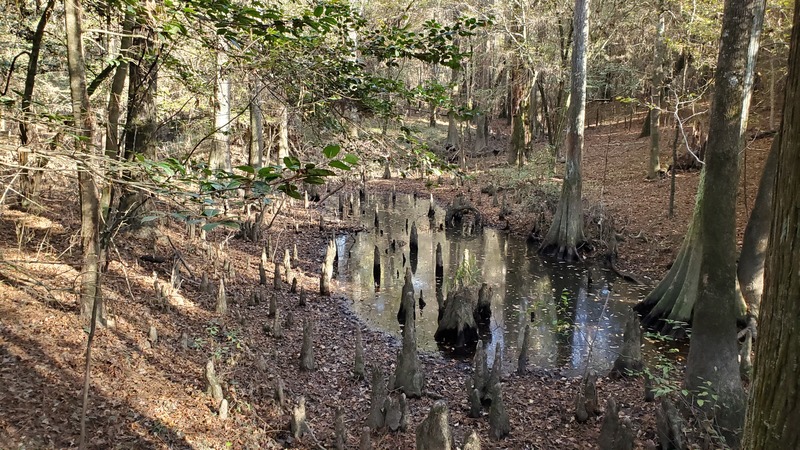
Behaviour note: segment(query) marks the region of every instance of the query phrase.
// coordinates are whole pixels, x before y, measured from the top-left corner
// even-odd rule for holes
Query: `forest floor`
[[[318,272],[330,232],[352,230],[353,224],[328,218],[323,208],[286,207],[268,232],[276,257],[297,245],[299,258],[291,263],[300,285],[309,293],[307,306],[301,307],[285,281],[276,293],[282,317],[293,316],[280,340],[263,331],[271,322],[267,302],[250,304],[253,289],[272,295],[272,262],[267,267],[269,286],[259,286],[258,263],[263,243],[247,243],[220,227],[209,233],[207,242],[189,238],[183,225],[165,222],[147,232],[119,236],[111,250],[103,289],[116,326],[98,329],[93,349],[92,383],[87,425],[90,448],[236,449],[333,447],[334,413],[341,407],[349,435],[347,448],[357,448],[369,406],[370,382],[351,377],[357,327],[363,332],[366,361],[391,374],[399,344],[394,338],[364,326],[349,310],[349,299],[339,296],[318,297]],[[69,170],[46,172],[41,213],[34,215],[0,206],[0,405],[0,449],[76,448],[77,444],[87,335],[78,318],[79,214],[75,199],[75,179]],[[635,139],[640,127],[612,124],[587,129],[583,168],[586,209],[608,211],[624,239],[619,244],[619,267],[653,283],[666,272],[679,246],[692,212],[698,173],[678,173],[674,219],[667,218],[670,179],[644,180],[647,139]],[[373,433],[371,442],[376,449],[414,448],[414,431],[437,398],[447,401],[455,441],[459,447],[471,430],[477,430],[484,448],[581,449],[596,448],[602,415],[580,424],[574,420],[574,401],[580,380],[561,376],[556,372],[531,368],[523,375],[503,373],[503,396],[511,422],[511,436],[501,441],[490,441],[487,418],[470,419],[464,385],[471,372],[470,364],[433,354],[420,355],[426,376],[426,396],[409,401],[411,421],[408,431]],[[490,222],[527,236],[533,226],[528,204],[512,188],[537,183],[535,169],[521,172],[504,166],[508,129],[496,122],[490,145],[500,154],[468,162],[481,167],[461,186],[446,177],[440,184],[422,180],[371,181],[366,189],[386,189],[388,182],[405,192],[430,193],[443,205],[460,192],[467,194]],[[644,403],[641,379],[617,380],[601,377],[597,386],[601,406],[611,394],[633,425],[637,448],[649,448],[655,441],[655,403]],[[755,195],[770,139],[749,141],[737,215],[740,238]],[[230,405],[229,419],[221,421],[204,384],[203,367],[212,355]],[[214,295],[199,290],[202,273],[216,283],[227,260],[236,272],[225,274],[230,313],[220,318],[214,311]],[[186,262],[182,287],[163,300],[154,295],[154,276],[167,284],[176,250]],[[293,443],[288,428],[291,406],[304,395],[311,434]],[[314,321],[315,372],[298,370],[303,322]],[[511,213],[508,223],[501,222],[489,196],[478,192],[490,182],[506,185]],[[287,404],[279,405],[272,396],[279,378],[284,382]],[[169,264],[142,261],[144,255],[165,256]],[[208,258],[209,246],[221,250],[222,259]],[[153,325],[159,338],[154,344],[147,339]],[[6,147],[1,154],[12,155],[15,147]],[[319,229],[320,214],[325,220],[325,231]],[[557,178],[541,180],[559,184]]]

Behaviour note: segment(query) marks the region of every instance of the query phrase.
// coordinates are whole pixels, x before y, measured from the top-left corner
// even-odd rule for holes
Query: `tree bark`
[[[232,169],[229,134],[230,130],[231,115],[230,94],[231,83],[225,65],[227,62],[227,58],[225,45],[221,43],[219,48],[216,53],[216,88],[215,86],[216,99],[214,104],[215,118],[214,126],[215,130],[209,164],[212,170],[218,170],[231,171]]]
[[[141,154],[150,159],[155,158],[156,142],[155,134],[157,126],[155,94],[157,89],[157,80],[158,70],[155,43],[155,31],[152,25],[146,22],[147,18],[144,14],[139,14],[135,19],[133,30],[135,36],[132,40],[130,54],[136,58],[129,65],[128,103],[127,120],[125,134],[125,156],[129,161],[137,154]],[[148,9],[152,7],[152,2],[146,2],[144,7]]]
[[[86,77],[84,55],[82,40],[81,9],[80,0],[65,0],[65,18],[69,79],[74,122],[78,130],[74,146],[82,153],[78,163],[78,172],[81,214],[81,240],[83,257],[81,283],[81,316],[87,324],[90,320],[94,301],[99,295],[99,280],[100,276],[98,260],[100,244],[99,239],[99,206],[97,186],[92,172],[88,167],[91,163],[91,156],[94,152],[93,141],[95,123],[86,86]]]
[[[750,12],[748,21],[758,19],[755,24],[737,24],[737,38],[745,33],[743,48],[736,48],[737,54],[719,55],[721,67],[730,71],[722,75],[718,68],[716,76],[718,93],[713,100],[723,102],[716,113],[723,124],[717,124],[720,142],[715,145],[729,147],[723,157],[717,158],[717,164],[734,165],[719,171],[715,168],[713,174],[708,172],[708,163],[701,174],[693,217],[678,255],[669,272],[635,309],[643,316],[643,325],[667,334],[680,335],[685,331],[679,323],[693,323],[697,320],[695,308],[700,293],[701,266],[707,256],[705,247],[712,245],[730,246],[728,250],[715,255],[713,261],[722,265],[735,267],[735,241],[716,226],[729,226],[735,210],[736,183],[739,176],[739,158],[752,85],[753,56],[757,49],[757,41],[761,20]],[[743,298],[736,293],[736,279],[734,275],[734,318],[730,321],[734,327],[736,319],[744,319],[746,307]],[[718,191],[709,199],[709,185],[729,187],[732,182],[734,187],[725,203],[720,200],[721,195]],[[713,205],[715,213],[706,219],[712,222],[718,219],[718,224],[702,224],[706,204]],[[724,210],[720,205],[734,201],[734,206]],[[735,7],[742,8],[742,0],[736,0]],[[749,0],[747,8],[751,8],[753,3],[761,0]],[[737,157],[729,161],[734,150]],[[729,86],[732,79],[737,84],[733,87]],[[731,32],[727,32],[726,39],[730,40]],[[710,239],[715,243],[709,244],[709,235],[713,235]],[[741,111],[742,118],[735,116]],[[735,63],[731,58],[740,58]],[[717,182],[718,177],[722,177],[723,181]],[[723,215],[731,217],[720,219]],[[734,69],[731,64],[738,64]]]
[[[39,56],[46,26],[52,12],[55,1],[49,0],[41,14],[39,22],[31,40],[31,50],[29,55],[23,94],[20,104],[24,119],[19,122],[20,136],[20,141],[23,146],[28,145],[32,140],[29,131],[28,121],[30,118],[34,87],[38,68]]]
[[[766,261],[765,286],[759,319],[760,330],[757,342],[755,370],[745,429],[744,449],[800,449],[800,429],[797,425],[797,415],[800,410],[800,378],[796,375],[800,356],[800,300],[800,279],[797,275],[800,267],[800,108],[796,100],[800,92],[800,1],[795,1],[795,5],[789,62],[789,72],[786,85],[783,117],[779,138],[777,172],[774,185],[771,227]]]
[[[525,125],[525,111],[524,102],[526,86],[525,76],[525,72],[520,56],[514,56],[512,59],[511,78],[511,115],[512,131],[509,146],[509,157],[508,161],[510,165],[521,167],[525,165],[526,134]]]
[[[131,46],[133,41],[132,37],[134,22],[134,18],[132,13],[126,11],[123,27],[118,60],[119,61],[113,77],[108,103],[108,116],[107,131],[105,143],[105,153],[108,158],[116,159],[121,157],[119,137],[119,124],[121,112],[122,94],[128,74],[129,63],[128,61]]]
[[[764,268],[772,214],[772,207],[773,189],[777,167],[779,138],[775,136],[761,178],[754,206],[747,224],[744,234],[742,247],[737,268],[737,276],[748,310],[748,317],[758,318],[760,306],[764,285]]]
[[[128,101],[127,118],[124,135],[125,139],[124,158],[131,162],[137,154],[149,159],[156,159],[157,141],[156,137],[157,125],[157,115],[156,98],[158,71],[158,51],[156,47],[156,34],[153,23],[147,22],[153,18],[146,12],[154,10],[155,6],[153,0],[149,0],[141,3],[142,10],[133,18],[131,47],[128,52],[132,59],[128,67]],[[137,219],[147,211],[143,206],[147,199],[144,193],[126,189],[119,201],[118,209],[124,213],[135,212],[135,217],[128,221],[138,227],[144,224]]]
[[[538,113],[539,107],[536,86],[538,83],[539,72],[535,72],[532,78],[532,82],[530,84],[528,105],[529,113],[529,132],[531,141],[538,139],[541,127],[538,117]]]
[[[675,261],[667,274],[651,292],[635,308],[643,317],[643,325],[665,334],[682,335],[686,332],[684,326],[690,323],[698,290],[700,263],[702,256],[703,239],[702,230],[699,224],[699,219],[705,203],[704,196],[706,181],[706,171],[701,171],[692,220],[689,225],[683,242],[679,250]]]
[[[710,414],[729,446],[738,447],[745,410],[745,397],[739,373],[736,321],[736,195],[739,178],[740,153],[743,148],[753,81],[754,69],[764,11],[764,0],[728,0],[725,4],[720,47],[715,75],[715,93],[712,101],[705,171],[704,199],[707,205],[713,205],[714,210],[701,210],[699,223],[704,240],[701,256],[698,294],[693,315],[693,325],[685,379],[686,387],[696,395],[710,390],[717,395],[714,401],[707,402],[704,407]]]
[[[653,180],[659,176],[660,166],[659,156],[660,148],[660,134],[659,125],[661,97],[661,93],[663,90],[663,61],[665,50],[664,34],[665,24],[664,13],[660,13],[658,23],[656,37],[654,62],[655,66],[652,81],[651,93],[652,105],[649,118],[650,128],[650,148],[647,178]]]
[[[283,165],[283,159],[289,155],[289,109],[288,105],[280,105],[280,112],[279,135],[278,140],[277,165]]]
[[[459,132],[456,119],[456,114],[454,110],[459,94],[458,82],[460,70],[457,68],[451,68],[451,92],[450,94],[452,103],[447,115],[448,119],[448,129],[445,148],[461,150],[457,148],[459,143]]]
[[[476,103],[476,108],[478,111],[475,116],[475,127],[476,125],[475,143],[473,153],[474,155],[478,156],[488,148],[488,137],[486,132],[487,118],[486,113],[480,110]]]
[[[265,147],[265,143],[263,131],[263,117],[261,107],[261,82],[258,75],[253,75],[252,80],[250,97],[250,139],[249,146],[248,163],[258,171],[264,164],[263,160]]]
[[[52,12],[55,0],[49,0],[41,14],[39,22],[31,40],[31,50],[28,56],[28,64],[23,93],[21,100],[21,111],[24,117],[19,121],[20,141],[21,145],[18,151],[18,164],[23,167],[20,173],[20,196],[18,206],[26,208],[37,203],[41,174],[37,173],[39,168],[46,164],[46,159],[37,156],[28,145],[36,141],[35,132],[29,126],[32,112],[31,108],[41,47],[46,27]]]
[[[584,136],[588,36],[589,26],[589,0],[576,0],[575,4],[573,29],[575,33],[572,57],[571,99],[568,116],[569,128],[566,141],[567,151],[566,171],[562,187],[561,197],[551,226],[540,248],[541,253],[557,257],[562,260],[578,260],[577,245],[584,240],[583,229],[583,212],[581,200],[582,181],[581,176],[581,161]]]

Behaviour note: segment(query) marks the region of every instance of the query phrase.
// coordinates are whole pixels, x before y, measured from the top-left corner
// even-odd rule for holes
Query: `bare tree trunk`
[[[122,95],[128,75],[129,62],[128,61],[130,50],[132,43],[132,36],[134,19],[132,13],[126,12],[124,20],[119,52],[119,62],[112,80],[111,90],[109,95],[108,106],[108,118],[105,148],[105,153],[107,157],[114,159],[121,158],[119,136],[119,125],[121,110]]]
[[[568,115],[569,125],[566,142],[567,152],[566,170],[560,200],[550,228],[541,245],[540,252],[564,260],[578,260],[577,245],[584,240],[583,229],[583,214],[581,194],[582,185],[581,174],[581,162],[584,133],[586,93],[587,51],[588,43],[590,0],[576,0],[574,12],[574,47],[572,56],[571,101]]]
[[[281,105],[278,143],[278,152],[277,156],[279,165],[283,165],[283,159],[289,155],[289,114],[288,105]]]
[[[460,70],[457,68],[451,68],[451,83],[452,87],[451,92],[451,97],[453,104],[447,115],[448,119],[448,129],[445,147],[447,148],[459,150],[461,149],[457,149],[459,141],[459,132],[456,119],[456,114],[453,108],[456,104],[459,93],[458,83]]]
[[[531,141],[537,140],[541,129],[541,125],[539,121],[538,112],[539,108],[537,90],[536,86],[538,83],[539,72],[534,73],[533,80],[530,84],[529,97],[529,103],[530,137]]]
[[[132,30],[133,36],[128,54],[131,58],[128,68],[128,100],[127,119],[125,129],[125,141],[124,158],[131,162],[137,154],[149,159],[155,159],[157,146],[156,134],[157,128],[157,117],[156,98],[158,71],[158,58],[156,44],[156,34],[153,23],[147,22],[153,18],[142,12],[135,17]],[[126,214],[135,211],[132,222],[136,227],[144,224],[137,219],[143,216],[147,209],[142,206],[148,199],[143,193],[127,189],[121,196],[118,209]],[[149,0],[143,6],[145,10],[151,10],[154,6],[153,1]]]
[[[776,92],[775,94],[776,84],[776,78],[777,78],[775,69],[774,60],[775,60],[774,49],[770,51],[769,61],[770,69],[770,85],[769,108],[769,129],[774,131],[775,127]]]
[[[129,69],[128,100],[127,120],[125,134],[125,157],[130,161],[137,153],[151,159],[156,157],[156,136],[157,124],[155,94],[157,89],[158,61],[155,44],[155,31],[152,24],[145,21],[151,19],[142,13],[136,17],[133,27],[134,37],[131,44],[130,53],[134,59],[130,62]]]
[[[697,395],[710,388],[717,397],[705,405],[725,438],[727,446],[738,447],[745,411],[745,397],[739,372],[736,321],[737,292],[736,275],[736,195],[739,178],[740,153],[743,148],[754,75],[754,69],[764,11],[764,0],[730,0],[725,3],[720,47],[715,78],[715,91],[711,106],[709,136],[707,147],[705,195],[706,204],[715,207],[713,212],[707,209],[701,212],[699,221],[704,241],[700,265],[698,294],[693,315],[693,325],[685,381],[687,388]]]
[[[209,164],[213,170],[221,170],[230,171],[232,167],[229,136],[231,119],[230,90],[231,86],[226,67],[227,59],[227,55],[225,54],[226,46],[221,43],[216,55],[216,99],[214,104],[215,116],[215,130],[212,149]]]
[[[800,153],[800,109],[796,100],[800,94],[800,10],[800,1],[795,1],[793,25],[789,56],[789,72],[786,84],[783,117],[780,134],[774,139],[779,142],[775,180],[770,237],[766,263],[765,288],[759,319],[760,329],[756,352],[755,375],[748,409],[743,448],[748,450],[771,449],[800,449],[800,429],[797,425],[797,414],[800,409],[800,379],[797,375],[797,363],[800,358],[800,300],[800,279],[797,275],[800,270]]]
[[[21,110],[23,114],[23,119],[19,122],[20,136],[21,145],[26,146],[33,140],[28,126],[31,112],[31,107],[36,76],[38,69],[39,56],[46,26],[52,12],[55,0],[49,0],[42,13],[36,29],[31,40],[31,50],[29,55],[23,94],[21,101]]]
[[[655,49],[655,66],[652,81],[651,93],[652,105],[649,116],[650,130],[650,149],[647,178],[653,180],[659,176],[660,166],[659,156],[660,148],[660,131],[659,127],[661,100],[663,89],[663,62],[665,50],[664,34],[665,24],[664,13],[662,12],[659,17],[656,36]]]
[[[23,116],[19,122],[20,140],[21,145],[18,150],[18,162],[22,169],[19,176],[20,194],[17,205],[25,209],[37,203],[41,173],[39,169],[45,165],[47,160],[36,155],[34,148],[28,145],[36,142],[36,132],[29,125],[32,113],[32,103],[40,52],[46,26],[55,4],[55,0],[49,0],[41,14],[39,22],[31,40],[31,48],[28,58],[28,64],[23,93],[21,100],[21,109]]]
[[[763,170],[755,203],[744,233],[742,247],[737,267],[737,277],[748,308],[748,317],[758,318],[759,313],[759,307],[764,286],[764,268],[769,236],[769,229],[772,216],[772,204],[773,190],[777,168],[779,138],[775,136],[768,158]]]
[[[78,0],[67,0],[65,16],[67,35],[68,64],[74,123],[80,128],[74,144],[84,156],[78,162],[81,215],[81,234],[83,258],[81,289],[81,315],[87,324],[91,317],[91,313],[98,286],[99,276],[98,256],[99,252],[99,213],[98,190],[92,173],[88,168],[91,162],[90,154],[94,153],[93,142],[95,124],[86,87],[85,63],[82,43],[81,6]]]
[[[486,113],[480,110],[476,103],[475,109],[478,110],[475,117],[475,123],[476,129],[474,151],[474,155],[478,156],[488,148],[488,137],[486,132],[487,120]]]
[[[511,116],[512,132],[509,144],[509,150],[508,161],[510,165],[515,165],[521,168],[525,163],[526,135],[525,124],[525,111],[524,102],[526,86],[526,81],[525,70],[522,66],[521,58],[516,54],[518,50],[514,50],[515,54],[512,58],[510,87],[511,105]]]
[[[252,80],[250,97],[250,135],[248,159],[248,163],[258,171],[264,164],[263,158],[265,147],[265,143],[263,131],[263,118],[261,106],[261,82],[258,75],[253,75]]]
[[[89,377],[91,350],[91,340],[101,304],[100,293],[100,277],[98,260],[99,250],[99,204],[97,187],[92,172],[88,171],[87,167],[91,160],[90,156],[93,152],[94,117],[91,110],[86,84],[85,62],[82,42],[81,7],[80,0],[65,0],[65,22],[69,78],[74,122],[79,131],[75,140],[75,148],[79,150],[83,157],[78,161],[78,173],[81,211],[81,237],[83,257],[81,287],[81,316],[90,324],[90,339],[87,344],[87,356],[85,380],[83,391],[83,404],[81,418],[81,432],[79,446],[82,450],[86,448],[86,437],[85,420],[88,401]]]

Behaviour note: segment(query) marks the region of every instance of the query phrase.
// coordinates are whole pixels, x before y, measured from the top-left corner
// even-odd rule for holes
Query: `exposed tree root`
[[[583,262],[583,258],[577,250],[577,246],[567,246],[555,244],[550,244],[548,245],[544,245],[538,250],[542,255],[555,258],[561,261],[572,262]]]

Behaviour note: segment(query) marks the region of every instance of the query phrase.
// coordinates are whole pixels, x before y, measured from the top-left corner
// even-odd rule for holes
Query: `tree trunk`
[[[712,101],[705,171],[707,179],[704,188],[705,203],[714,207],[713,211],[707,209],[701,212],[699,222],[704,241],[701,256],[698,295],[693,316],[693,325],[685,379],[686,387],[697,395],[710,390],[718,396],[704,406],[714,420],[727,444],[734,448],[738,447],[745,410],[745,397],[739,373],[736,321],[736,195],[739,178],[739,163],[747,122],[758,43],[764,11],[764,0],[730,0],[725,3],[720,47],[715,78],[715,93]]]
[[[158,70],[155,43],[155,31],[152,24],[146,23],[148,17],[144,15],[138,15],[135,21],[133,31],[133,38],[130,52],[133,58],[129,67],[128,107],[125,137],[125,158],[131,161],[137,153],[154,160],[156,154],[156,136],[157,124],[155,95],[157,88],[157,80]]]
[[[576,0],[574,12],[574,47],[572,55],[571,101],[568,115],[569,127],[566,143],[567,149],[566,171],[559,203],[550,228],[540,248],[541,253],[557,257],[562,260],[578,260],[577,245],[584,240],[583,229],[583,212],[581,200],[582,181],[581,176],[581,157],[583,145],[585,114],[587,58],[590,0]]]
[[[797,425],[797,415],[800,410],[800,378],[796,375],[800,356],[800,300],[800,279],[797,275],[800,270],[800,163],[800,109],[796,100],[800,92],[800,9],[800,1],[795,1],[793,27],[789,57],[789,72],[786,84],[783,117],[779,138],[777,172],[775,180],[770,237],[766,261],[765,288],[759,320],[761,325],[757,344],[754,382],[751,391],[743,448],[750,450],[765,449],[800,449],[800,429]]]
[[[52,12],[55,1],[49,0],[43,11],[35,31],[31,40],[31,50],[28,59],[28,63],[23,94],[21,101],[21,110],[23,114],[23,119],[19,122],[20,136],[20,141],[23,146],[27,145],[33,140],[28,125],[28,121],[30,118],[32,102],[36,76],[38,69],[39,56],[46,26]]]
[[[209,164],[212,170],[218,170],[231,171],[232,169],[229,134],[230,130],[231,115],[230,92],[231,85],[225,65],[227,63],[226,46],[221,43],[216,55],[216,99],[214,104],[215,116],[215,130],[212,149]]]
[[[755,203],[744,233],[742,247],[737,268],[737,278],[748,309],[748,317],[758,318],[759,313],[759,307],[764,286],[764,268],[769,236],[769,229],[772,216],[772,203],[773,189],[777,167],[779,138],[775,137],[763,170]]]
[[[654,60],[655,66],[652,80],[651,97],[653,104],[650,111],[650,149],[647,178],[653,180],[659,176],[660,166],[659,158],[660,144],[659,119],[660,115],[661,93],[663,90],[663,70],[662,66],[665,50],[664,34],[665,24],[664,13],[660,13],[656,35],[655,52],[655,56]]]
[[[719,208],[718,204],[707,199],[708,185],[716,183],[712,177],[721,175],[708,175],[707,164],[701,173],[693,216],[683,243],[669,272],[635,309],[643,316],[643,325],[666,334],[681,335],[685,331],[681,323],[687,324],[695,321],[694,311],[699,293],[701,262],[705,258],[704,248],[709,245],[706,234],[715,234],[714,238],[720,239],[718,231],[714,229],[704,233],[701,223],[706,203],[713,205],[715,211],[728,211]],[[743,320],[746,308],[743,298],[735,293],[735,317]],[[749,102],[749,91],[742,93],[732,93],[734,99],[727,102]],[[729,113],[725,116],[729,121],[735,120],[738,127],[738,118]],[[738,158],[734,163],[737,169],[733,175],[738,181]],[[747,122],[747,108],[744,108],[743,124]],[[726,241],[731,247],[731,251],[735,253],[735,243]],[[742,132],[737,128],[733,137],[742,136]],[[733,148],[741,148],[741,143],[737,140]],[[735,264],[735,257],[724,264]],[[730,195],[735,201],[735,189]],[[735,276],[734,278],[734,292],[736,292]],[[745,73],[745,69],[741,68],[741,73]],[[752,78],[752,72],[747,75]],[[716,218],[720,214],[713,214]],[[734,207],[729,210],[733,213]]]
[[[488,137],[486,132],[487,118],[485,112],[481,111],[477,105],[475,107],[477,111],[475,118],[475,123],[476,129],[474,151],[474,155],[478,156],[488,148]]]
[[[128,75],[130,48],[132,44],[133,22],[134,18],[132,13],[126,11],[123,27],[118,60],[119,62],[112,80],[111,90],[109,95],[108,106],[108,117],[106,138],[105,145],[105,152],[106,156],[112,159],[120,158],[119,125],[121,111],[122,95]]]
[[[704,169],[700,175],[693,216],[674,263],[667,274],[635,309],[643,316],[643,326],[653,329],[665,334],[682,335],[685,331],[683,325],[691,322],[692,314],[698,290],[700,263],[704,241],[701,228],[699,224],[699,218],[704,207],[704,198],[706,173]]]
[[[250,134],[248,158],[248,163],[258,171],[264,164],[263,159],[265,144],[263,129],[263,119],[261,107],[261,82],[257,74],[252,77],[250,107]]]
[[[454,109],[459,93],[458,82],[460,69],[452,68],[451,73],[451,86],[452,84],[451,97],[452,105],[447,115],[448,119],[448,129],[445,147],[450,149],[454,149],[458,150],[459,136],[458,128]]]
[[[279,129],[277,162],[278,166],[283,164],[283,159],[289,155],[289,114],[288,105],[281,105]]]
[[[531,142],[532,141],[538,140],[541,127],[538,116],[538,112],[539,108],[537,91],[536,86],[538,83],[538,71],[533,75],[533,80],[530,84],[529,95],[529,129]]]
[[[23,117],[19,122],[20,140],[21,145],[18,150],[18,163],[22,167],[19,177],[20,194],[17,205],[25,209],[38,203],[38,195],[41,173],[39,169],[45,165],[47,160],[37,156],[29,144],[36,142],[35,130],[29,127],[32,111],[32,103],[40,52],[46,26],[52,12],[55,0],[49,0],[41,14],[39,22],[31,40],[31,49],[29,55],[23,94],[21,100],[21,110]]]
[[[537,86],[539,91],[542,104],[542,111],[543,119],[546,125],[546,133],[548,141],[548,145],[553,147],[555,142],[553,130],[553,123],[552,119],[551,114],[548,110],[548,103],[544,88],[544,82],[543,77],[540,77]]]
[[[524,93],[526,88],[525,73],[520,56],[515,56],[512,58],[511,79],[511,117],[512,131],[509,146],[509,157],[508,161],[510,165],[521,167],[525,165],[526,134],[525,123]]]
[[[89,168],[94,151],[93,140],[95,125],[86,87],[86,77],[84,55],[82,40],[81,7],[79,0],[65,1],[65,20],[69,79],[73,114],[75,126],[79,128],[74,144],[81,154],[78,164],[78,170],[81,216],[81,238],[83,258],[80,294],[81,316],[85,323],[90,323],[94,302],[100,298],[99,285],[100,276],[98,260],[100,251],[99,232],[99,207],[98,192],[93,173]]]
[[[132,59],[129,64],[128,102],[127,119],[125,130],[125,141],[124,158],[132,162],[137,154],[149,159],[155,159],[157,144],[156,135],[157,125],[156,95],[158,71],[158,58],[156,44],[156,34],[152,23],[146,22],[152,18],[141,12],[133,23],[131,47],[128,54]],[[129,190],[120,197],[118,209],[123,212],[136,211],[136,217],[130,222],[137,227],[144,224],[137,218],[143,216],[146,211],[142,206],[147,199],[143,192],[134,192]],[[154,7],[152,1],[147,1],[144,7],[147,11]]]

